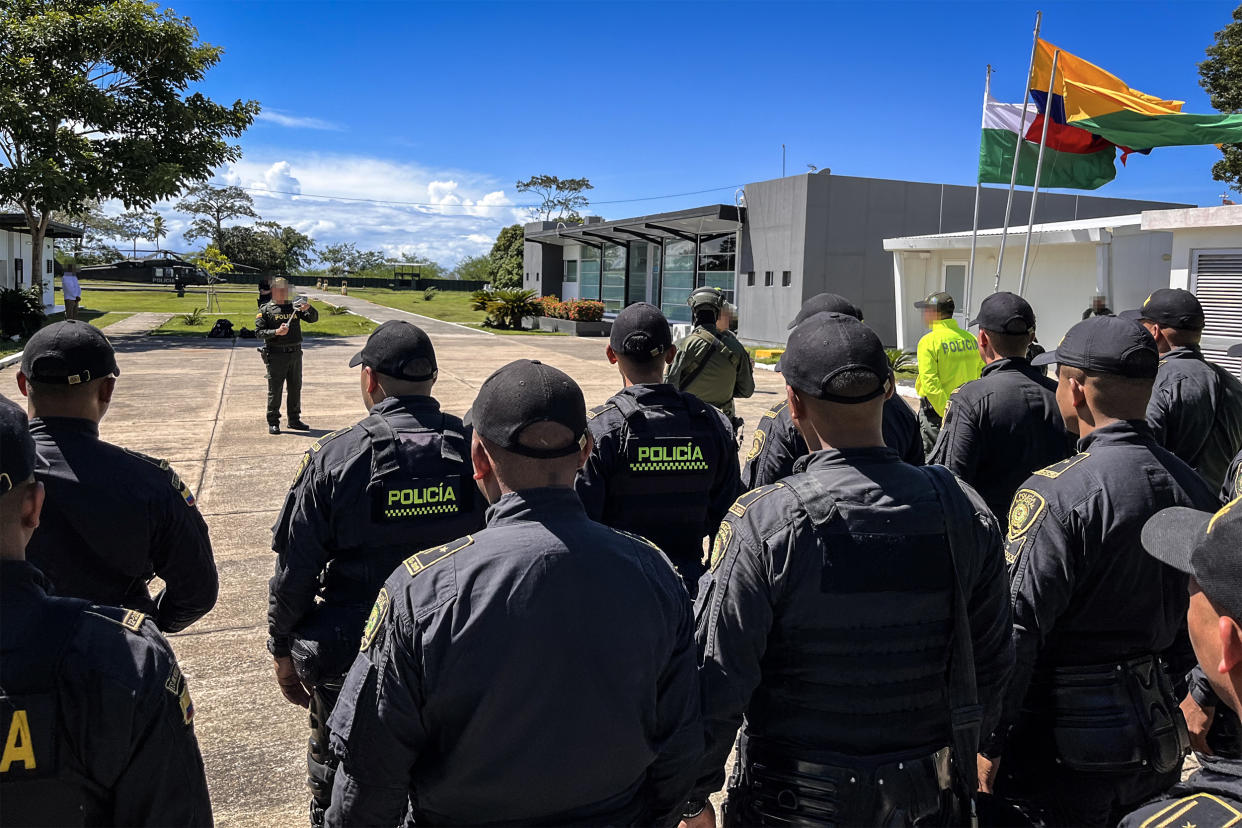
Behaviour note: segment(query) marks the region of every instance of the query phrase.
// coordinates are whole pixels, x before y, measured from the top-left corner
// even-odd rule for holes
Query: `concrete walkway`
[[[170,313],[140,312],[107,326],[104,330],[110,340],[123,337],[143,336],[172,319],[175,314]]]
[[[196,730],[206,762],[218,826],[287,826],[304,824],[307,798],[305,779],[306,713],[284,701],[276,686],[266,648],[267,581],[273,571],[270,530],[302,453],[316,437],[350,424],[365,415],[358,388],[358,372],[346,366],[365,339],[308,339],[304,366],[303,417],[316,429],[308,435],[287,432],[276,438],[266,433],[264,372],[254,341],[126,335],[114,337],[122,372],[112,406],[100,429],[104,439],[169,460],[197,492],[199,507],[209,523],[222,586],[216,609],[188,630],[170,638],[190,683],[196,707]],[[496,335],[419,317],[355,298],[323,295],[324,301],[347,303],[351,310],[374,319],[410,318],[430,333],[436,345],[441,374],[435,392],[447,411],[464,415],[482,381],[499,366],[519,357],[540,359],[570,373],[582,385],[589,406],[601,403],[621,386],[619,377],[603,356],[605,339]],[[750,424],[784,394],[779,375],[759,372],[757,395],[738,406]],[[0,370],[0,393],[20,401],[13,368]]]

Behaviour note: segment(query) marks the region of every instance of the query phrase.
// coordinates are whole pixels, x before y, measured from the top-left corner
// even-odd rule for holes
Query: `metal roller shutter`
[[[1206,320],[1202,345],[1205,357],[1221,365],[1242,379],[1242,359],[1228,357],[1225,352],[1233,344],[1242,343],[1242,248],[1193,251],[1191,288],[1203,306]]]

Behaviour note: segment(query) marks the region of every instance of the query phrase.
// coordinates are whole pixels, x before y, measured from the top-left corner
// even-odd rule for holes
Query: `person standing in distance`
[[[442,544],[481,528],[485,504],[471,485],[470,432],[457,417],[443,412],[431,393],[439,372],[432,341],[421,329],[407,322],[392,320],[378,326],[349,366],[361,366],[361,393],[370,415],[357,424],[319,439],[306,453],[272,532],[277,567],[269,585],[269,650],[274,657],[277,682],[288,701],[309,708],[311,732],[308,748],[311,825],[319,826],[330,801],[335,763],[330,753],[327,721],[355,655],[369,608],[385,580],[412,549]]]
[[[1225,369],[1205,360],[1199,345],[1205,323],[1204,311],[1197,297],[1187,290],[1164,288],[1154,291],[1139,309],[1122,312],[1121,316],[1139,321],[1155,340],[1161,356],[1160,366],[1147,411],[1147,420],[1158,442],[1201,474],[1211,487],[1221,487],[1232,458],[1242,449],[1242,383]]]
[[[990,728],[999,714],[1001,689],[1013,662],[1007,582],[999,530],[983,499],[941,467],[915,467],[903,462],[882,438],[882,405],[895,386],[883,344],[872,330],[850,316],[826,312],[795,327],[782,360],[791,414],[813,453],[798,461],[794,476],[740,496],[721,525],[695,606],[707,745],[685,816],[693,828],[715,824],[707,799],[724,781],[724,766],[739,726],[743,728],[725,810],[725,825],[900,825],[964,823],[976,780],[977,728]]]
[[[301,322],[315,323],[318,319],[318,311],[308,302],[303,301],[295,304],[289,299],[291,287],[287,280],[278,277],[271,284],[271,301],[261,307],[256,317],[256,334],[265,344],[259,349],[265,363],[268,386],[267,403],[267,419],[270,434],[280,434],[280,408],[282,392],[286,387],[288,396],[286,408],[288,427],[295,430],[309,430],[308,426],[301,420],[302,344]]]
[[[742,474],[742,483],[746,491],[776,482],[793,474],[794,462],[810,453],[806,443],[793,422],[787,401],[783,400],[763,414],[756,425]],[[916,416],[900,395],[894,394],[884,401],[882,430],[885,444],[896,451],[902,460],[913,465],[924,465],[924,455]],[[861,310],[839,294],[821,293],[808,299],[788,327],[790,331],[809,318],[823,312],[842,313],[863,321]]]
[[[954,390],[946,404],[943,427],[928,461],[946,466],[983,496],[998,521],[1004,523],[1013,494],[1032,473],[1064,459],[1070,454],[1071,443],[1055,399],[1057,383],[1032,366],[1026,356],[1035,334],[1035,316],[1030,304],[1014,293],[998,292],[985,299],[971,325],[978,325],[979,352],[986,364],[980,379],[965,383]]]
[[[647,541],[589,520],[572,485],[592,449],[582,392],[569,376],[537,361],[519,360],[500,368],[485,381],[466,419],[474,428],[471,453],[478,487],[491,504],[484,530],[407,557],[381,590],[362,637],[362,647],[330,720],[333,750],[340,758],[327,825],[396,825],[408,808],[412,824],[672,825],[690,788],[702,744],[691,603],[684,587],[666,558]]]
[[[194,709],[186,682],[166,641],[143,612],[96,605],[81,599],[50,596],[47,580],[24,556],[24,548],[39,524],[45,489],[33,476],[37,454],[22,411],[0,396],[0,823],[7,825],[211,826],[212,815],[202,761],[192,725]]]
[[[729,423],[720,412],[689,393],[681,392],[661,381],[662,369],[675,358],[670,325],[658,308],[646,303],[635,303],[624,308],[614,320],[606,356],[619,370],[625,387],[586,416],[595,447],[574,484],[590,519],[643,536],[662,549],[678,570],[692,597],[705,567],[703,560],[704,538],[713,536],[724,514],[741,491],[737,453]]]
[[[1088,308],[1083,311],[1081,319],[1085,320],[1094,316],[1110,316],[1114,315],[1113,311],[1107,306],[1107,297],[1102,294],[1095,294],[1092,299],[1091,304]]]
[[[31,432],[39,454],[36,475],[48,494],[41,525],[31,539],[25,555],[49,578],[57,594],[133,609],[152,616],[162,632],[180,632],[210,611],[218,598],[218,578],[209,533],[191,490],[166,462],[99,440],[99,425],[111,403],[120,372],[112,346],[99,330],[84,322],[64,321],[44,327],[27,341],[17,379],[20,392],[27,397]],[[152,599],[147,586],[157,576],[165,587]]]
[[[677,352],[667,372],[666,381],[678,390],[691,393],[718,409],[730,420],[735,436],[740,435],[742,422],[735,414],[733,398],[750,398],[755,390],[753,367],[749,354],[730,330],[717,330],[716,323],[725,304],[724,292],[714,287],[701,287],[692,292],[687,301],[691,308],[694,330],[677,345]]]
[[[954,297],[944,292],[935,292],[923,300],[914,303],[914,307],[921,310],[923,321],[931,330],[921,338],[917,347],[918,374],[915,387],[921,398],[918,418],[925,456],[931,454],[940,431],[949,395],[962,384],[980,377],[983,367],[975,338],[961,328],[952,317],[955,307]]]
[[[65,320],[76,320],[81,300],[81,285],[75,269],[77,265],[71,265],[62,273],[62,291],[65,304]]]
[[[1166,665],[1182,643],[1187,599],[1185,576],[1144,553],[1140,538],[1144,522],[1163,507],[1214,508],[1215,496],[1191,468],[1157,444],[1143,417],[1159,361],[1155,342],[1137,322],[1100,315],[1074,325],[1056,349],[1038,357],[1036,363],[1058,363],[1057,401],[1068,432],[1079,435],[1078,454],[1031,475],[1014,497],[1009,512],[1006,555],[1010,569],[1017,663],[1008,685],[1001,723],[984,743],[979,764],[982,787],[1022,807],[1038,823],[1056,826],[1114,825],[1125,812],[1177,781],[1188,740],[1174,687],[1191,665]]]

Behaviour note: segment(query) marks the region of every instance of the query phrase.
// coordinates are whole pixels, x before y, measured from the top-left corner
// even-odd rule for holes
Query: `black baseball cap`
[[[1169,566],[1194,577],[1213,605],[1224,615],[1242,620],[1242,558],[1238,555],[1242,547],[1242,498],[1236,498],[1214,514],[1185,507],[1167,507],[1148,519],[1142,530],[1142,543],[1148,553]]]
[[[521,359],[503,366],[485,380],[464,422],[493,444],[517,454],[535,458],[554,458],[567,456],[578,451],[585,436],[587,425],[585,402],[581,390],[574,380],[562,371],[536,360]],[[519,442],[521,433],[526,427],[541,422],[551,422],[565,426],[574,436],[565,446],[547,449],[525,446]]]
[[[610,345],[615,353],[640,361],[648,361],[661,355],[673,344],[672,332],[668,320],[658,308],[646,302],[639,302],[626,307],[618,313],[612,324],[610,335]]]
[[[778,367],[788,385],[798,391],[818,399],[847,404],[861,403],[873,399],[886,391],[891,372],[885,349],[874,331],[853,316],[840,313],[820,313],[806,320],[791,332]],[[876,388],[860,396],[842,396],[831,393],[828,389],[831,380],[842,372],[860,370],[875,374]]]
[[[1035,315],[1029,303],[1021,297],[1011,292],[998,292],[989,296],[981,303],[975,319],[970,321],[968,325],[977,325],[985,330],[1005,334],[1024,334],[1034,330],[1036,326]]]
[[[1091,372],[1112,374],[1135,378],[1155,378],[1159,365],[1159,355],[1155,341],[1142,326],[1133,320],[1114,316],[1095,316],[1075,324],[1066,334],[1056,349],[1035,356],[1032,360],[1033,365],[1056,363]]]
[[[955,302],[952,296],[946,292],[941,291],[932,293],[923,300],[914,302],[914,307],[919,309],[928,308],[936,309],[940,311],[952,313],[955,309]]]
[[[816,295],[806,300],[795,317],[788,325],[788,329],[792,329],[807,319],[819,313],[839,313],[851,316],[860,321],[864,320],[862,313],[853,303],[839,294],[824,292]]]
[[[1242,357],[1242,343],[1231,346],[1227,351],[1227,356],[1234,357]]]
[[[1131,320],[1146,319],[1165,327],[1181,330],[1201,331],[1205,324],[1204,310],[1198,298],[1192,292],[1178,288],[1162,288],[1152,292],[1139,309],[1123,311],[1120,316]]]
[[[415,382],[427,381],[436,378],[438,369],[433,345],[428,335],[414,324],[401,320],[390,320],[380,325],[369,337],[363,349],[350,360],[349,367],[364,365],[381,374],[395,378]]]
[[[21,370],[29,380],[40,383],[74,385],[114,375],[120,375],[113,347],[101,331],[88,323],[74,320],[66,320],[49,325],[36,332],[27,342],[22,356]]]
[[[35,467],[35,446],[30,433],[26,414],[21,408],[7,398],[0,396],[0,496],[4,495],[20,484],[30,479]]]

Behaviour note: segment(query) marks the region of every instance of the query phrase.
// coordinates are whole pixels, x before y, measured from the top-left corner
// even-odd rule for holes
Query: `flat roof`
[[[31,234],[25,215],[21,213],[0,213],[0,230],[27,234]],[[49,221],[45,238],[82,238],[85,232],[81,229],[58,221]]]
[[[684,210],[588,224],[559,225],[555,228],[525,233],[525,241],[562,246],[577,244],[599,246],[603,243],[623,244],[643,240],[654,242],[705,235],[733,233],[745,219],[745,209],[732,205],[719,204]]]
[[[1242,205],[1222,205],[1211,207],[1144,211],[1142,215],[1142,229],[1150,230],[1205,229],[1223,227],[1242,227]]]
[[[1111,234],[1118,230],[1138,230],[1143,228],[1143,214],[1105,217],[1038,224],[1032,225],[1032,234],[1040,236],[1041,244],[1056,244],[1107,241],[1106,233]],[[884,239],[884,250],[889,251],[945,249],[959,249],[964,241],[968,244],[973,231],[965,231]],[[978,230],[979,244],[985,247],[999,247],[1003,228],[989,228]],[[1005,244],[1023,244],[1027,231],[1027,225],[1009,227]]]

